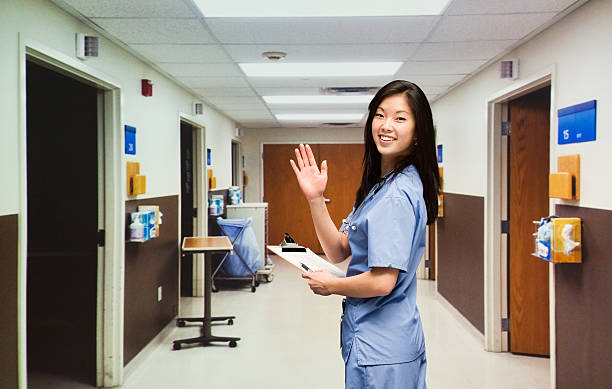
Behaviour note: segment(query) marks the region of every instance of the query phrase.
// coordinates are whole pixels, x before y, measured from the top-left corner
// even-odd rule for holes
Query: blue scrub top
[[[410,362],[420,356],[425,350],[424,336],[416,300],[417,289],[416,270],[422,257],[425,247],[427,212],[424,200],[422,183],[415,167],[409,166],[379,189],[375,186],[357,210],[353,209],[339,230],[347,233],[352,255],[347,271],[347,277],[363,273],[374,267],[389,267],[399,269],[396,285],[389,295],[369,298],[348,298],[342,324],[342,354],[345,364],[351,351],[356,353],[358,365],[374,365]]]

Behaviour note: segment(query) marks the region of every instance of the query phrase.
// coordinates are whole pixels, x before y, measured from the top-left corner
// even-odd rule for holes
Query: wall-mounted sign
[[[558,110],[558,144],[564,144],[582,142],[592,141],[596,140],[596,100],[592,100],[587,102],[564,108]]]
[[[443,161],[443,146],[441,145],[437,145],[437,161],[438,163],[442,163]]]
[[[207,166],[211,166],[212,163],[211,158],[211,149],[207,148]]]
[[[125,136],[125,153],[128,154],[136,154],[136,128],[131,126],[126,125],[124,126]]]

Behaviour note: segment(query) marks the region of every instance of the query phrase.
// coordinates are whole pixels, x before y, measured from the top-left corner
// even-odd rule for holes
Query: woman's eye
[[[376,113],[375,116],[376,117],[381,118],[384,116],[380,113]]]
[[[403,117],[402,117],[397,117],[396,120],[401,121],[403,121],[407,119]]]

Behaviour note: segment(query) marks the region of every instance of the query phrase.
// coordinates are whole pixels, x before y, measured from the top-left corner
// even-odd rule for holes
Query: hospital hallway
[[[159,389],[178,388],[185,389],[228,388],[321,389],[344,388],[344,372],[339,346],[339,329],[341,306],[341,296],[322,297],[313,295],[297,270],[273,255],[275,279],[270,283],[262,283],[254,294],[245,286],[227,285],[212,295],[212,315],[237,315],[233,325],[214,324],[212,330],[214,335],[242,337],[235,349],[225,345],[186,348],[176,351],[172,350],[172,340],[199,335],[198,326],[179,328],[172,323],[163,331],[159,343],[152,342],[146,356],[140,356],[127,367],[123,389]],[[421,313],[426,341],[428,366],[427,381],[429,389],[550,388],[549,359],[484,351],[483,337],[446,302],[437,297],[434,281],[419,280],[417,302]],[[202,298],[181,298],[181,316],[202,315]]]

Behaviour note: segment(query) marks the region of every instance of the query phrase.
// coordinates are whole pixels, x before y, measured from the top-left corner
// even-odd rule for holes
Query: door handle
[[[331,201],[332,200],[328,198],[324,198],[324,202],[326,203],[330,203]]]

